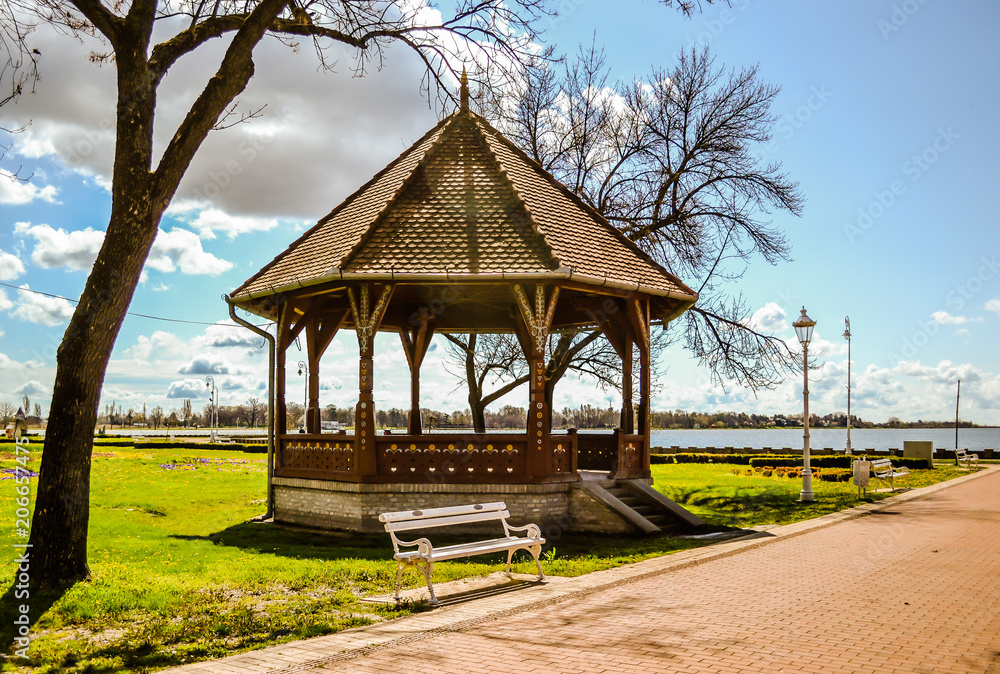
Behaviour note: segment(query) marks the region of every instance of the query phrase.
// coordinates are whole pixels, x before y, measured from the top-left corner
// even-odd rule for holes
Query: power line
[[[125,312],[130,316],[139,317],[167,322],[236,328],[241,328],[242,326],[199,321],[195,321],[171,318],[156,316],[133,312]],[[17,286],[8,283],[0,282],[0,286],[4,286],[22,292],[28,292],[73,303],[78,305],[79,301],[54,294]],[[267,324],[261,324],[256,327],[261,327]]]

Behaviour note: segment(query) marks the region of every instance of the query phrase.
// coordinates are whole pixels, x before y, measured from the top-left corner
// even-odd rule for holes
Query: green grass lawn
[[[831,482],[813,479],[813,490],[816,501],[810,505],[797,503],[802,484],[801,478],[750,476],[742,474],[747,467],[727,464],[686,464],[653,464],[654,487],[673,500],[683,505],[711,525],[742,528],[771,524],[786,524],[835,512],[867,502],[877,501],[894,495],[887,491],[874,491],[881,486],[873,480],[864,500],[858,500],[856,487],[850,482]],[[933,470],[915,470],[910,472],[910,486],[916,488],[967,474],[957,469],[952,462],[939,462]],[[899,481],[896,486],[905,485],[905,481]]]
[[[145,672],[366,624],[420,609],[358,603],[360,596],[391,592],[396,577],[389,536],[309,532],[246,521],[264,511],[266,468],[264,455],[212,449],[178,450],[165,443],[162,449],[95,448],[89,545],[92,580],[78,584],[59,597],[33,597],[31,661],[7,658],[2,671],[47,672]],[[794,503],[801,481],[732,475],[732,465],[683,464],[653,466],[656,487],[718,527],[794,521],[857,504],[852,486],[846,483],[813,483],[819,503],[805,508]],[[550,535],[544,565],[547,574],[574,576],[704,544],[693,539]],[[435,565],[435,583],[501,570],[503,554]],[[0,480],[0,530],[15,544],[15,492],[12,478]],[[10,630],[15,603],[10,593],[13,565],[4,565],[3,630]],[[914,487],[936,478],[945,479],[958,471],[944,468],[913,474]],[[8,448],[0,450],[0,469],[12,468],[15,461]],[[526,555],[516,570],[532,574],[534,566]],[[423,577],[411,572],[406,576],[410,586],[420,585]],[[30,467],[37,471],[39,456],[34,453]],[[3,561],[14,557],[8,544]]]

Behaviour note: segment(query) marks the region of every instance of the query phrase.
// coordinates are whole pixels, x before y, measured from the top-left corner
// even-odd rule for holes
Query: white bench
[[[898,477],[905,477],[907,482],[907,489],[909,486],[908,480],[909,474],[907,467],[893,467],[891,463],[891,459],[886,458],[884,459],[876,459],[871,461],[871,469],[875,478],[883,482],[887,482],[892,490],[895,491],[894,479]]]
[[[967,470],[973,468],[973,464],[976,464],[974,468],[978,469],[979,456],[974,453],[970,453],[964,449],[956,449],[955,452],[956,459],[960,468],[964,465]]]
[[[424,574],[429,590],[431,604],[438,604],[431,579],[434,562],[471,556],[507,551],[507,575],[509,576],[512,557],[517,550],[525,550],[531,553],[535,560],[540,581],[545,578],[539,559],[541,545],[545,543],[538,526],[534,524],[518,527],[510,525],[507,520],[510,514],[503,502],[488,503],[384,513],[378,517],[391,537],[395,552],[394,558],[397,562],[397,579],[395,589],[395,600],[400,601],[400,583],[404,571],[409,568],[416,568]],[[451,526],[458,526],[497,520],[502,523],[504,537],[436,548],[426,537],[406,542],[398,538],[396,533],[421,529]],[[513,535],[512,532],[524,532],[524,535]],[[410,550],[400,550],[406,548],[417,548]]]

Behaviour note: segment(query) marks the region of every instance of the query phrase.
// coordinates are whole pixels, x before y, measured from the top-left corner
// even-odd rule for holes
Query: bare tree
[[[30,416],[31,410],[31,405],[29,396],[25,393],[22,398],[22,404],[21,409],[25,416]]]
[[[257,397],[252,397],[246,401],[244,406],[245,414],[249,427],[255,428],[262,412],[262,406],[260,401]]]
[[[301,4],[286,0],[184,2],[180,0],[136,0],[127,3],[97,0],[9,0],[0,4],[0,39],[9,59],[0,76],[15,98],[36,74],[37,58],[30,45],[31,31],[40,24],[51,24],[69,37],[96,36],[108,44],[108,52],[92,57],[113,64],[117,74],[117,114],[110,218],[104,241],[58,351],[52,406],[38,488],[30,542],[34,547],[32,582],[39,587],[62,586],[88,577],[87,538],[92,437],[101,388],[112,349],[164,213],[188,167],[210,131],[233,121],[234,103],[255,72],[255,47],[268,34],[297,50],[299,40],[311,40],[321,68],[332,69],[329,51],[336,44],[355,49],[357,75],[382,64],[384,51],[392,43],[410,48],[426,65],[424,85],[429,94],[464,60],[484,65],[477,79],[489,79],[519,66],[534,47],[534,22],[544,14],[543,0],[462,0],[436,25],[423,22],[437,14],[423,11],[423,4],[395,0],[369,0],[353,3],[317,0]],[[222,62],[209,58],[193,61],[215,70],[164,147],[153,149],[157,90],[170,70],[184,56],[205,51],[206,44],[224,42]]]
[[[505,334],[481,334],[456,335],[444,333],[449,343],[449,358],[445,367],[456,367],[454,374],[467,383],[469,402],[474,431],[479,434],[485,432],[485,413],[486,407],[528,381],[527,364],[515,337]],[[488,394],[485,390],[486,384],[500,386]]]
[[[163,422],[164,416],[164,412],[161,406],[156,406],[151,410],[150,415],[150,420],[152,421],[154,430],[158,429],[159,425]]]
[[[541,62],[528,70],[515,104],[501,98],[485,98],[481,103],[503,131],[530,156],[672,272],[699,290],[700,302],[680,319],[683,344],[707,366],[716,383],[730,381],[756,389],[772,387],[797,368],[797,359],[783,341],[750,325],[750,310],[733,286],[756,258],[774,265],[790,258],[784,235],[771,224],[770,215],[778,210],[800,215],[803,202],[797,184],[786,177],[778,163],[763,164],[753,150],[770,140],[776,117],[770,109],[779,88],[759,81],[757,67],[728,71],[716,67],[708,50],[683,52],[672,70],[654,70],[646,82],[610,83],[604,53],[592,45],[557,72],[550,62]],[[567,370],[572,359],[566,352],[594,335],[590,332],[559,339],[550,352],[549,387]]]
[[[0,402],[0,417],[4,426],[13,419],[16,413],[16,409],[10,402]]]
[[[190,399],[185,399],[182,404],[181,415],[184,426],[187,427],[192,418],[193,414],[192,407]]]

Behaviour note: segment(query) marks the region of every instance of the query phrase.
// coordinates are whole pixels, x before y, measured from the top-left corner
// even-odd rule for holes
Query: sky
[[[997,131],[1000,4],[969,0],[850,0],[833,3],[743,0],[730,7],[709,5],[690,18],[651,0],[562,0],[553,4],[559,15],[543,21],[544,42],[569,55],[593,40],[606,51],[612,79],[629,81],[672,65],[681,49],[707,46],[726,69],[758,66],[761,80],[782,87],[772,110],[779,116],[771,142],[758,148],[761,161],[778,161],[806,198],[802,215],[776,214],[773,220],[790,242],[793,261],[772,266],[757,259],[732,290],[743,294],[759,325],[795,342],[791,323],[804,305],[817,324],[810,352],[821,366],[810,375],[810,411],[821,415],[846,410],[848,361],[844,317],[851,317],[852,413],[873,421],[954,418],[957,380],[961,379],[962,419],[1000,425],[1000,232],[993,200],[1000,135]],[[240,110],[263,110],[253,121],[211,134],[182,183],[161,227],[108,367],[100,407],[179,409],[185,398],[198,410],[207,404],[206,376],[214,376],[223,406],[266,397],[266,352],[259,338],[231,324],[223,298],[428,130],[440,117],[420,93],[421,63],[403,50],[390,50],[384,68],[355,79],[347,52],[334,74],[318,72],[311,49],[295,52],[272,41],[260,45],[256,75],[240,100]],[[25,394],[48,415],[58,347],[74,305],[84,285],[108,224],[114,136],[114,68],[87,58],[98,45],[39,30],[42,78],[33,92],[0,109],[0,128],[28,128],[0,140],[7,149],[0,170],[31,177],[26,183],[0,178],[0,314],[0,400],[18,404]],[[798,377],[759,392],[716,381],[679,345],[664,354],[653,408],[790,414],[802,411],[802,382]],[[156,143],[160,150],[207,78],[201,67],[222,53],[220,44],[214,51],[181,61],[160,88]],[[343,331],[322,359],[321,405],[353,406],[357,395],[357,340]],[[408,370],[397,336],[383,333],[376,339],[376,406],[408,408]],[[438,336],[422,366],[422,406],[449,411],[466,408],[464,385],[448,371],[446,346]],[[555,406],[618,405],[620,397],[588,380],[568,377],[557,386]],[[300,400],[303,382],[294,364],[306,355],[289,348],[288,400]],[[494,405],[525,405],[528,390],[522,387]]]

